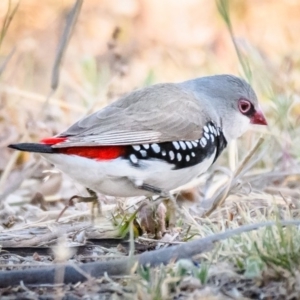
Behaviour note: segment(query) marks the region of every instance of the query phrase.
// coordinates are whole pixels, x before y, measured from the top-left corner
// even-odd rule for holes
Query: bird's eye
[[[246,115],[249,114],[252,109],[252,104],[247,100],[241,99],[238,104],[239,108],[239,109],[241,113]]]

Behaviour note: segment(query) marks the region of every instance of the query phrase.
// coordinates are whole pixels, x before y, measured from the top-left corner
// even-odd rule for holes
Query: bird
[[[230,142],[238,138],[249,129],[251,124],[267,125],[266,119],[259,105],[256,94],[251,86],[243,79],[232,75],[223,74],[196,78],[177,83],[160,83],[137,89],[121,97],[107,106],[89,115],[84,117],[56,136],[42,139],[39,143],[16,143],[8,146],[17,150],[38,153],[44,158],[70,177],[90,190],[106,195],[120,197],[144,196],[149,197],[155,195],[166,196],[173,190],[183,186],[207,171]]]

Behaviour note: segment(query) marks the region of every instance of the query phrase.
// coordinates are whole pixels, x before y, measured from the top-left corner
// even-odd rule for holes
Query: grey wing
[[[74,124],[64,132],[58,136],[69,137],[65,142],[55,145],[54,147],[86,146],[117,145],[124,145],[148,143],[155,143],[179,140],[191,140],[198,139],[202,133],[203,125],[210,119],[211,119],[206,107],[202,107],[199,100],[176,84],[169,83],[155,85],[135,91],[121,98],[103,109],[80,120]]]

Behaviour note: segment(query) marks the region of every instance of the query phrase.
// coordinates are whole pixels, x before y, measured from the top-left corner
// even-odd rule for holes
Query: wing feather
[[[168,83],[164,84],[158,84],[132,92],[106,107],[80,120],[57,137],[68,137],[65,142],[54,145],[54,147],[118,145],[123,145],[162,142],[178,140],[191,140],[198,139],[202,133],[203,127],[207,121],[217,117],[213,114],[214,110],[207,104],[203,105],[193,94],[186,91],[176,84]]]

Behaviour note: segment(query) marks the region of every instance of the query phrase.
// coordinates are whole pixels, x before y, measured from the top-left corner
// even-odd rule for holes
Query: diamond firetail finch
[[[43,139],[38,143],[19,143],[8,146],[18,150],[38,153],[66,174],[89,189],[108,195],[125,197],[142,195],[149,196],[156,194],[167,194],[172,190],[186,184],[206,171],[215,161],[229,142],[237,138],[247,131],[251,124],[267,125],[266,120],[259,106],[256,94],[249,84],[242,79],[231,75],[216,75],[194,79],[179,83],[167,83],[157,84],[134,91],[96,112],[82,119],[75,123],[65,131],[53,137]]]

